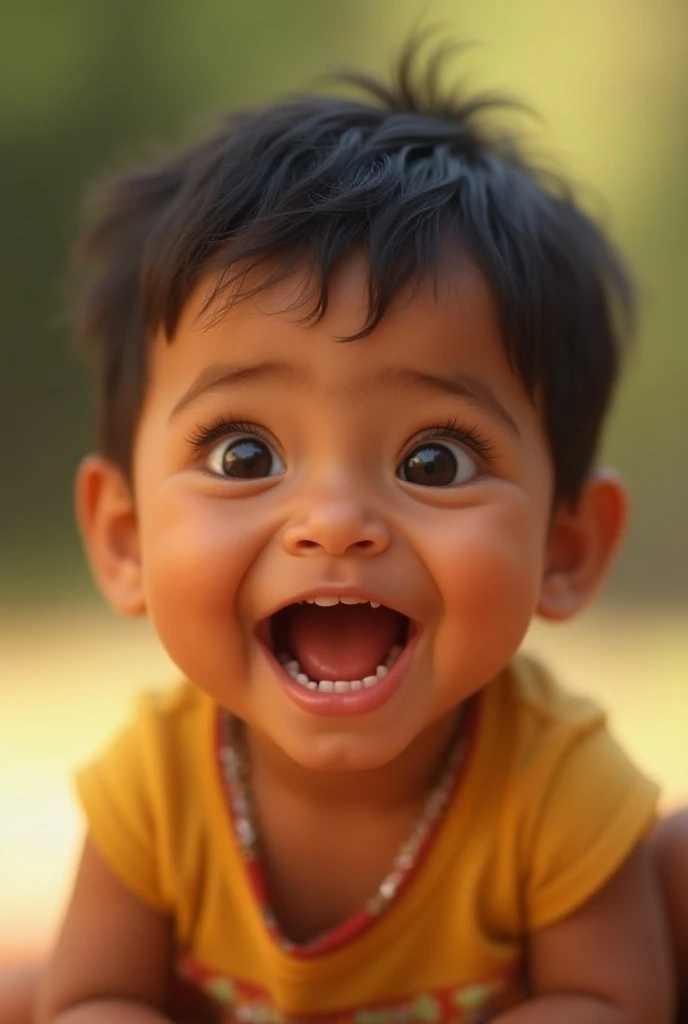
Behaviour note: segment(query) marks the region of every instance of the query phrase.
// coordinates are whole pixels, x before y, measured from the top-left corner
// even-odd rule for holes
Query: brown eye
[[[426,442],[412,450],[401,463],[398,473],[401,479],[410,483],[427,487],[444,487],[455,486],[473,478],[477,473],[477,466],[475,461],[465,448],[457,444]]]
[[[256,480],[278,475],[285,471],[284,463],[268,444],[260,438],[244,436],[225,441],[216,446],[210,454],[207,463],[208,468],[220,477],[236,480]]]

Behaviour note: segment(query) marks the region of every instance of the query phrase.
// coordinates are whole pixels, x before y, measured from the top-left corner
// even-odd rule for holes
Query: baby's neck
[[[438,724],[393,764],[368,772],[346,773],[311,773],[287,760],[282,752],[252,736],[246,737],[251,802],[258,830],[261,865],[272,910],[284,934],[297,943],[306,942],[342,923],[355,912],[360,911],[387,876],[402,843],[407,840],[429,796],[443,774],[457,735],[457,717],[454,713]]]
[[[423,801],[436,783],[444,767],[464,717],[461,712],[453,711],[421,733],[402,754],[389,763],[375,768],[352,771],[313,771],[298,764],[268,739],[246,730],[244,738],[249,768],[250,784],[254,799],[259,803],[280,799],[329,814],[335,807],[338,815],[395,813]]]

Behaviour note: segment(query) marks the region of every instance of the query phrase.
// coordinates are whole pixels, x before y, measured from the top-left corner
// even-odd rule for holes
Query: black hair
[[[441,53],[423,63],[417,43],[405,49],[390,86],[359,74],[345,77],[365,93],[365,101],[332,96],[307,96],[229,115],[212,135],[150,166],[128,172],[105,184],[97,196],[96,216],[78,248],[89,277],[79,308],[80,330],[99,355],[99,448],[129,477],[137,421],[145,394],[149,338],[161,327],[172,340],[181,311],[200,276],[212,268],[219,272],[212,303],[237,301],[236,287],[251,269],[266,269],[254,291],[288,274],[298,258],[307,261],[315,284],[309,316],[325,315],[332,273],[346,254],[358,248],[366,254],[368,273],[368,316],[357,338],[373,332],[401,287],[426,275],[445,273],[447,244],[472,259],[488,279],[498,304],[505,354],[530,396],[541,404],[555,471],[555,500],[574,504],[594,460],[603,421],[609,405],[632,318],[632,289],[626,272],[602,230],[583,211],[564,182],[528,163],[511,134],[498,135],[485,127],[485,118],[504,102],[488,98],[462,98],[441,89],[438,75]]]

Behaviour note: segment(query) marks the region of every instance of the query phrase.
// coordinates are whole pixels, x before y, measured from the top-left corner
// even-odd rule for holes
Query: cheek
[[[540,553],[523,545],[512,544],[505,538],[484,537],[478,533],[462,558],[447,559],[445,573],[446,584],[444,588],[447,607],[462,612],[479,626],[483,622],[492,624],[496,618],[505,621],[515,619],[527,624],[532,614],[539,591],[540,569]]]
[[[481,665],[485,680],[508,661],[520,644],[528,628],[538,601],[543,563],[544,526],[538,524],[532,508],[515,503],[509,508],[467,510],[458,514],[457,529],[446,535],[443,552],[437,551],[434,576],[443,604],[443,617],[437,651],[446,651],[448,656],[460,657],[463,664]]]
[[[141,524],[144,581],[148,613],[161,640],[172,658],[186,674],[202,678],[211,668],[213,651],[217,661],[217,647],[240,651],[237,599],[243,579],[255,556],[260,542],[254,521],[234,505],[198,495],[162,493],[149,508],[149,518]],[[208,668],[202,663],[208,656]]]

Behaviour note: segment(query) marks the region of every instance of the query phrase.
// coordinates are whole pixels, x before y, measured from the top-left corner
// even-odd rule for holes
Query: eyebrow
[[[487,383],[474,375],[461,373],[447,377],[407,368],[391,372],[392,378],[404,382],[422,386],[444,394],[466,398],[484,407],[501,421],[516,435],[521,436],[517,423]]]
[[[295,381],[303,376],[296,369],[287,363],[275,362],[264,362],[259,364],[242,365],[212,364],[204,369],[194,380],[174,406],[169,417],[170,421],[203,394],[233,386],[258,382],[274,381]]]
[[[173,407],[169,417],[170,421],[203,394],[233,386],[261,382],[305,382],[306,375],[290,364],[273,361],[246,365],[212,364],[204,369],[195,379]],[[403,384],[419,385],[436,392],[466,398],[484,407],[501,421],[518,437],[520,432],[514,419],[489,386],[482,380],[470,374],[461,373],[448,377],[408,368],[391,371],[387,371],[379,378],[386,380],[394,379]]]

